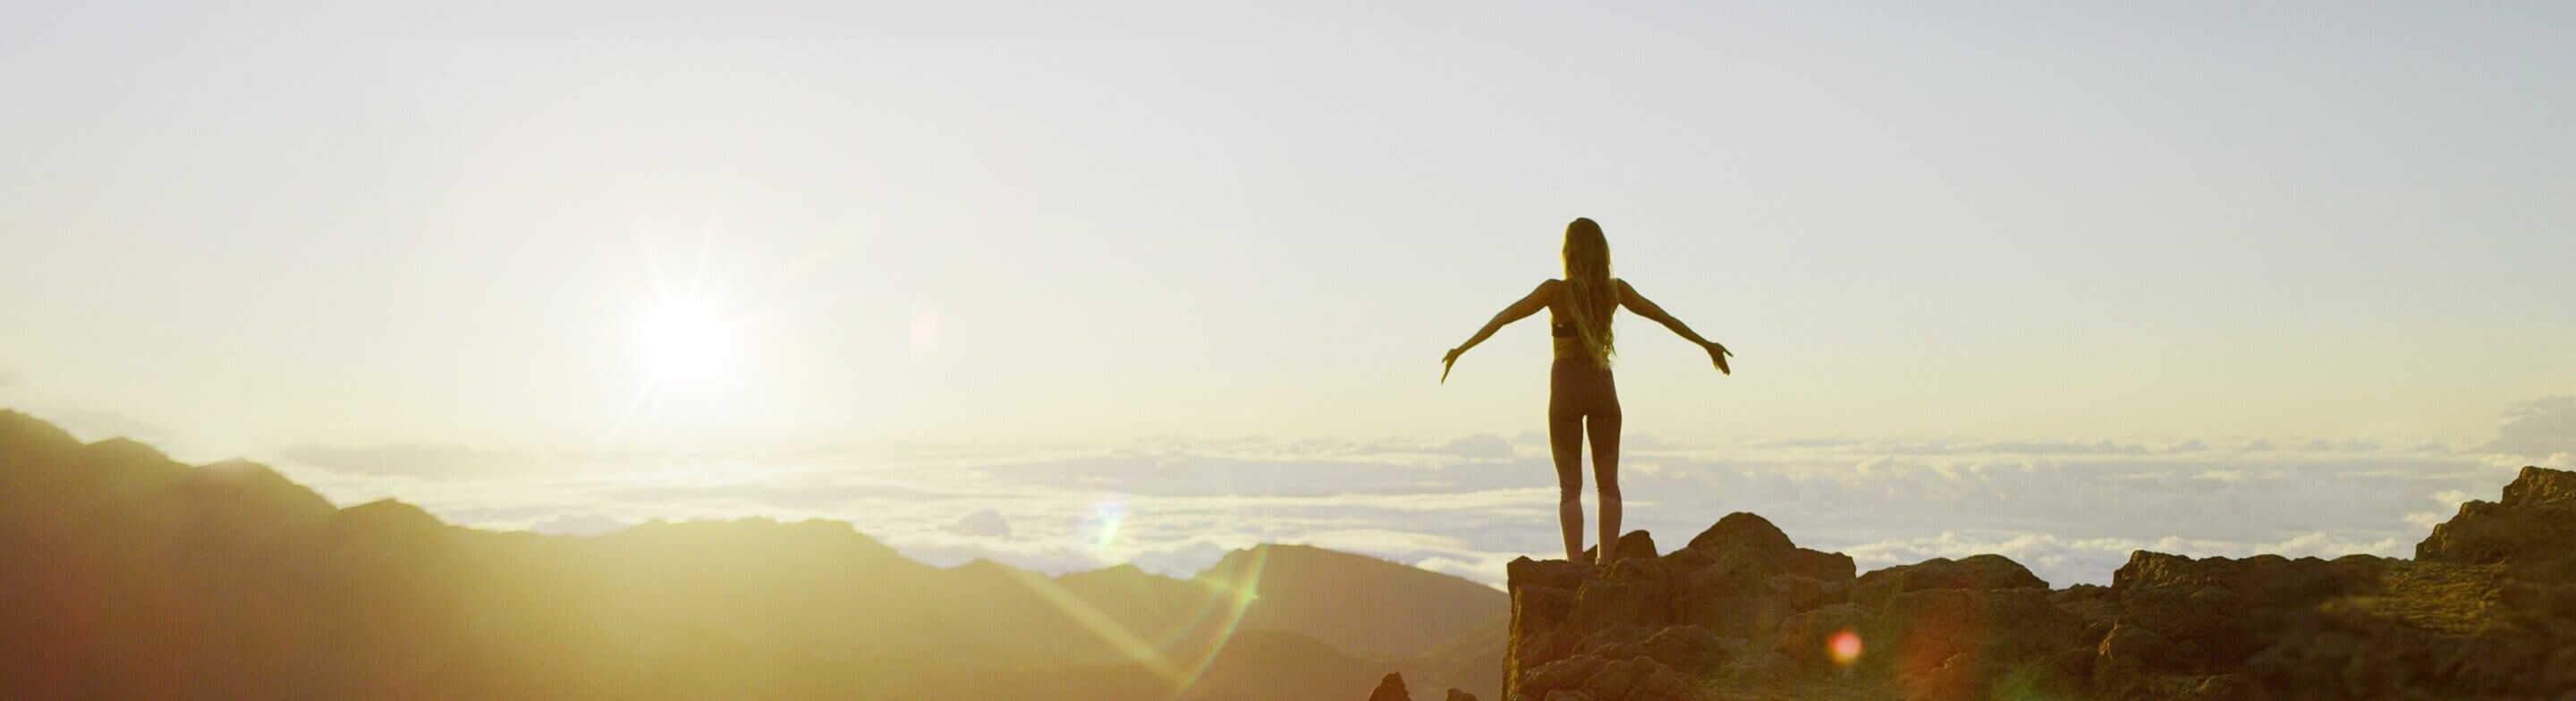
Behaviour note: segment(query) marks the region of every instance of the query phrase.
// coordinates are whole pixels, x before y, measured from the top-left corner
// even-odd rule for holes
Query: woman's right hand
[[[1705,342],[1704,346],[1716,367],[1723,374],[1732,375],[1727,359],[1732,354],[1723,345],[1715,342]]]

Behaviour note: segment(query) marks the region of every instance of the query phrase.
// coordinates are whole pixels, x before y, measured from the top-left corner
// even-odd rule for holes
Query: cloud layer
[[[1558,555],[1554,475],[1539,435],[1415,443],[1160,440],[1098,448],[917,445],[743,456],[619,454],[531,456],[433,446],[286,451],[280,467],[342,504],[392,495],[421,505],[453,521],[483,527],[574,534],[603,532],[642,521],[755,517],[844,519],[913,557],[941,565],[986,558],[1057,573],[1127,562],[1154,572],[1186,576],[1233,549],[1261,542],[1301,543],[1368,554],[1494,584],[1512,557]],[[2479,445],[2295,439],[2184,440],[2171,442],[1806,439],[1687,445],[1634,437],[1621,460],[1629,527],[1651,529],[1669,550],[1731,511],[1751,511],[1771,519],[1803,545],[1849,553],[1864,570],[1936,557],[2000,552],[2056,584],[2104,582],[2133,549],[2236,557],[2260,552],[2326,557],[2352,553],[2403,555],[2464,499],[2492,497],[2519,465],[2563,459],[2520,451],[2556,450],[2573,403],[2535,402],[2494,441]]]

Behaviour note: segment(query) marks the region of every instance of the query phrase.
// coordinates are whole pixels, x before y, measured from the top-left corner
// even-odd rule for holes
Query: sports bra
[[[1569,322],[1551,322],[1551,336],[1559,338],[1574,338],[1579,337],[1577,330],[1573,324]]]

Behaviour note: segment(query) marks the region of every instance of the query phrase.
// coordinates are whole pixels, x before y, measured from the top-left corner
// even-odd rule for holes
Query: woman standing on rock
[[[1442,382],[1458,357],[1507,324],[1548,309],[1554,347],[1547,429],[1560,489],[1559,509],[1568,562],[1580,562],[1583,549],[1583,515],[1580,504],[1582,440],[1588,428],[1599,492],[1601,546],[1595,563],[1605,567],[1613,560],[1622,512],[1616,472],[1621,413],[1609,364],[1614,353],[1611,317],[1619,306],[1662,325],[1684,338],[1704,347],[1719,371],[1731,375],[1727,348],[1703,338],[1610,273],[1608,245],[1600,227],[1589,218],[1578,218],[1567,225],[1561,254],[1566,278],[1546,280],[1522,299],[1505,308],[1463,344],[1445,353]]]

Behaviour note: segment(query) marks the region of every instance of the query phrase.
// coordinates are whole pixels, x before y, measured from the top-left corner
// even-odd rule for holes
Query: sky
[[[1608,232],[1615,272],[1738,357],[1723,377],[1690,345],[1630,316],[1619,323],[1621,398],[1637,467],[1664,465],[1662,505],[1630,516],[1684,531],[1744,509],[1892,558],[2050,537],[2224,551],[2270,545],[2403,553],[2434,513],[2575,448],[2576,226],[2576,9],[2554,3],[2075,7],[2058,4],[1303,4],[1283,6],[647,2],[346,7],[336,4],[21,3],[0,10],[0,401],[90,437],[132,435],[192,461],[261,458],[340,501],[395,496],[492,528],[756,514],[843,517],[928,559],[986,555],[1063,566],[1158,557],[1174,572],[1255,539],[1308,539],[1476,573],[1502,554],[1550,552],[1542,418],[1546,345],[1538,323],[1505,329],[1438,383],[1438,356],[1552,274],[1564,221],[1591,216]],[[2287,480],[2261,511],[2200,526],[2106,508]],[[1886,492],[1906,474],[1984,483],[2022,505],[2068,489],[2111,490],[1999,524],[1965,491]],[[834,489],[945,494],[904,520]],[[2401,476],[2302,492],[2306,477],[2384,472]],[[670,482],[616,499],[592,489],[602,479]],[[1500,513],[1531,524],[1489,540]],[[1099,545],[1114,520],[1136,543]]]

